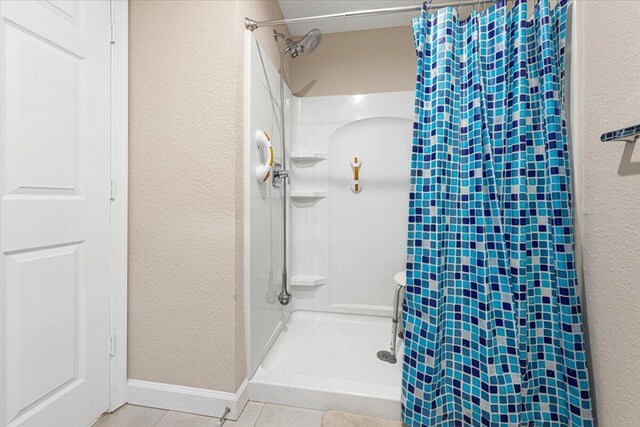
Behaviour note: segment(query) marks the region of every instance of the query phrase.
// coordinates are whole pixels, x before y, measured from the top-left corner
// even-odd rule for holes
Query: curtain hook
[[[433,0],[429,0],[427,4],[427,13],[430,14],[432,13],[432,8]]]

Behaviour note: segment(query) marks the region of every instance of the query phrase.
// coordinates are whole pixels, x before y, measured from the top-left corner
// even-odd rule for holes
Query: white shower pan
[[[294,311],[277,339],[250,381],[250,400],[323,410],[334,409],[401,420],[401,403],[402,355],[404,351],[402,343],[398,340],[398,363],[392,364],[379,360],[376,355],[377,351],[390,348],[391,321],[390,317],[307,311]]]

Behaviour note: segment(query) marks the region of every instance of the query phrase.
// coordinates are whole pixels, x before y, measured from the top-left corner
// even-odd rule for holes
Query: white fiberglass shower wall
[[[287,319],[291,307],[281,306],[277,297],[280,290],[283,259],[283,249],[282,190],[272,187],[270,178],[266,183],[258,183],[255,173],[259,160],[259,153],[254,138],[255,132],[259,130],[266,131],[270,136],[273,149],[275,162],[282,163],[282,154],[280,119],[279,74],[251,34],[247,34],[245,57],[249,58],[245,86],[245,112],[246,118],[245,141],[245,171],[244,175],[245,193],[245,307],[247,366],[249,378],[257,368],[275,337],[277,332]],[[290,90],[285,87],[285,104],[290,103],[292,98]],[[285,108],[285,113],[292,110],[288,104]]]
[[[288,188],[289,286],[294,298],[288,306],[281,306],[276,297],[281,288],[282,252],[282,189],[273,188],[271,180],[261,184],[255,180],[258,151],[253,136],[258,129],[271,134],[277,162],[282,158],[280,135],[279,78],[277,70],[249,34],[246,55],[250,66],[246,81],[245,209],[246,213],[245,274],[248,373],[251,399],[323,409],[338,408],[396,418],[400,413],[401,362],[394,365],[376,359],[376,351],[390,348],[391,316],[395,287],[394,275],[405,268],[414,92],[400,92],[318,97],[296,97],[285,89],[285,111],[287,138],[287,166],[291,174]],[[360,192],[353,192],[354,174],[352,164],[357,156],[359,164]]]
[[[413,92],[394,92],[373,94],[294,98],[292,104],[297,118],[291,148],[291,260],[291,288],[295,298],[294,309],[381,315],[391,315],[394,287],[394,274],[403,270],[406,262],[406,246],[413,107]],[[356,157],[361,165],[359,171],[360,193],[353,192],[354,176],[352,164]]]

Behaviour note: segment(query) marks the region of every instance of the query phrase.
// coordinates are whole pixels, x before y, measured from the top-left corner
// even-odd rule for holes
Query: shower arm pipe
[[[403,6],[354,11],[305,17],[265,21],[259,21],[246,17],[244,21],[246,29],[252,31],[258,28],[288,24],[306,23],[345,18],[383,15],[421,11],[423,6],[420,4],[411,6]],[[434,2],[427,7],[431,9],[435,9],[445,7],[454,7],[475,6],[489,4],[494,4],[496,0],[449,0],[451,1]]]

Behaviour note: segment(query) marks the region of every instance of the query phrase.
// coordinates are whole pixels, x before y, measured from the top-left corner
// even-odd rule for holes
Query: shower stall
[[[246,56],[250,68],[246,80],[245,212],[246,216],[245,283],[248,376],[250,380],[250,399],[320,409],[339,409],[399,419],[402,371],[401,357],[395,364],[379,360],[377,351],[389,348],[392,308],[396,286],[393,276],[404,270],[405,262],[414,92],[410,91],[353,95],[296,97],[253,37],[247,33]],[[255,178],[255,168],[264,156],[253,138],[257,130],[269,134],[274,157],[272,176],[266,182]],[[319,41],[319,32],[311,32],[300,43],[285,39],[283,55],[310,54]],[[396,352],[402,352],[402,342],[398,338]]]
[[[249,398],[257,401],[318,409],[336,409],[400,420],[402,416],[402,386],[424,374],[403,372],[403,355],[415,359],[427,357],[418,350],[405,352],[401,331],[397,335],[392,318],[400,296],[396,291],[403,285],[407,257],[408,211],[410,192],[415,91],[364,93],[355,95],[297,96],[290,90],[282,60],[288,53],[295,63],[297,55],[313,54],[316,49],[332,49],[331,44],[320,45],[321,33],[316,28],[296,41],[276,32],[281,62],[275,66],[250,32],[246,32],[245,59],[248,68],[245,77],[245,320]],[[576,117],[572,74],[576,69],[574,56],[568,54],[571,64],[568,74],[568,110]],[[439,2],[439,6],[476,6],[489,2],[465,0],[456,2]],[[256,166],[270,168],[270,174],[256,176]],[[385,9],[390,12],[417,10],[412,6]],[[269,145],[256,140],[260,134],[270,135]],[[247,19],[247,29],[256,29],[259,23]],[[570,133],[576,132],[576,122],[569,121]],[[575,38],[570,36],[568,46],[575,50]],[[428,109],[423,99],[417,108]],[[581,186],[579,174],[573,186]],[[407,39],[412,40],[411,31],[407,28]],[[575,149],[573,163],[579,163]],[[576,240],[580,246],[579,229]]]

